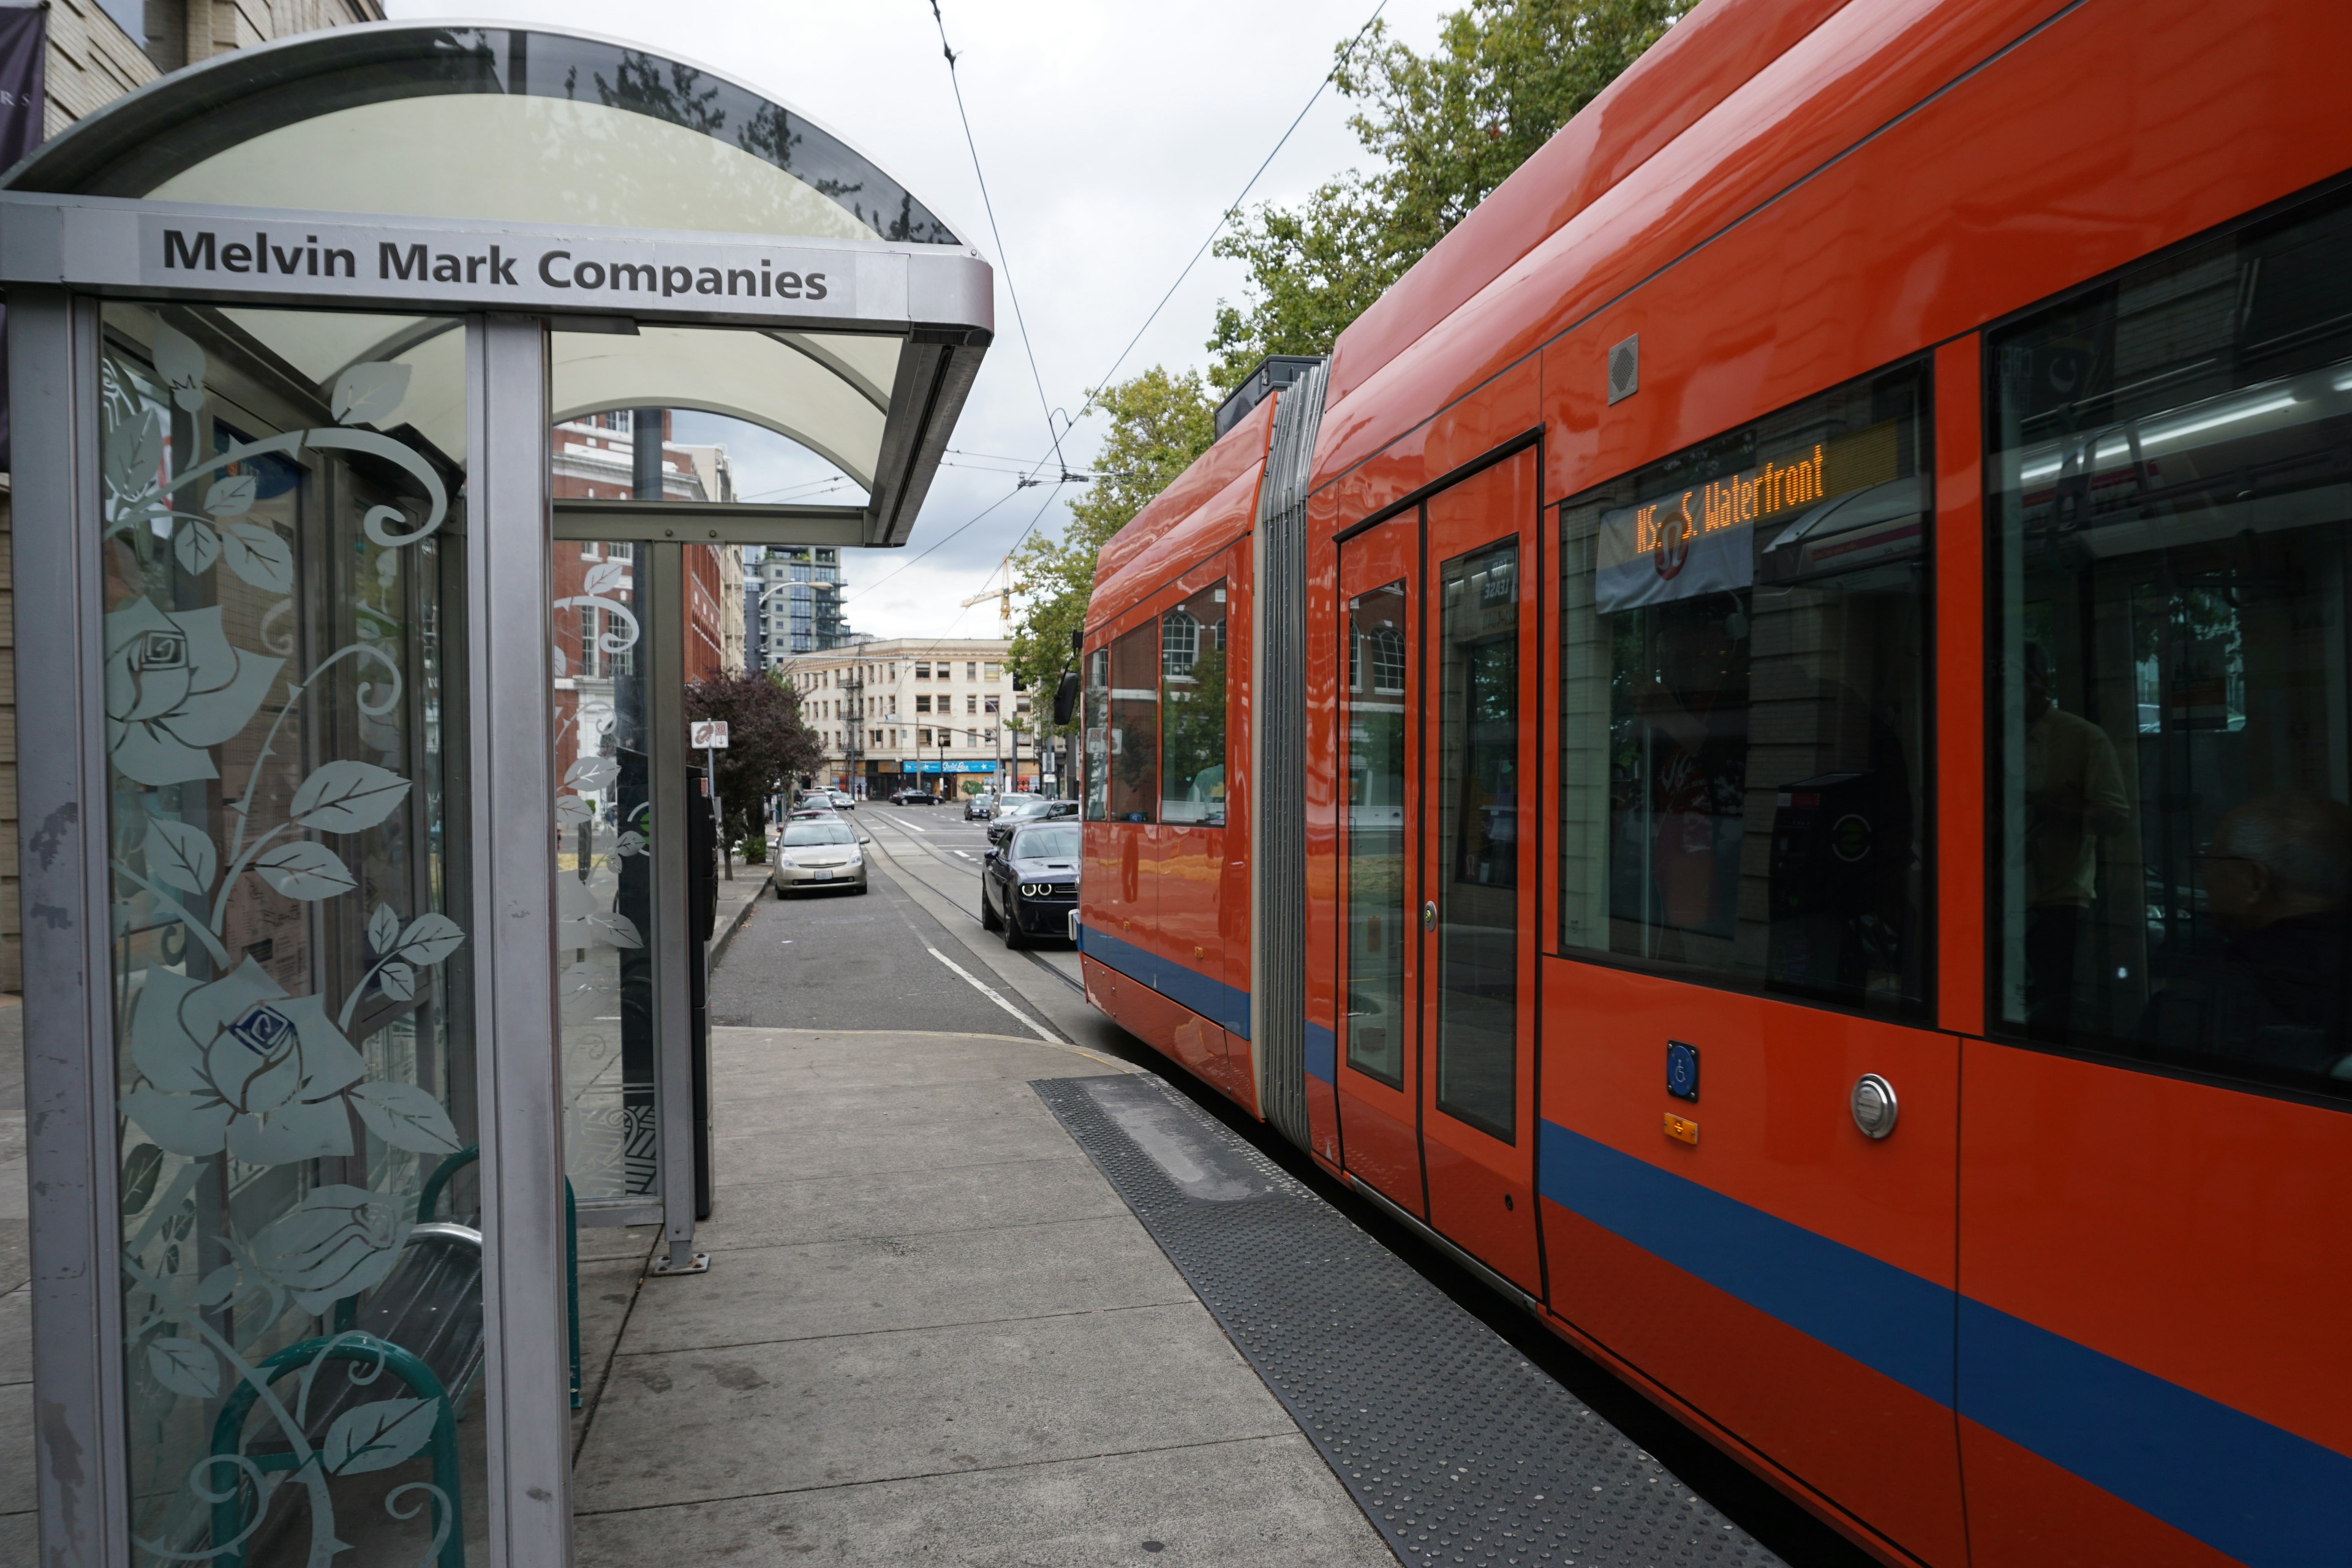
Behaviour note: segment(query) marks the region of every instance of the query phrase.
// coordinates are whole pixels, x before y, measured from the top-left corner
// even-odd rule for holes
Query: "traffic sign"
[[[692,749],[713,750],[729,748],[729,722],[722,721],[690,721],[690,734],[689,744]]]

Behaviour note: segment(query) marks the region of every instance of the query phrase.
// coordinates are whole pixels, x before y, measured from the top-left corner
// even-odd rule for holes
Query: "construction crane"
[[[1025,592],[1025,585],[1013,580],[1009,556],[1004,563],[1005,584],[1001,589],[987,590],[961,601],[961,607],[968,608],[995,597],[999,602],[1000,621],[1008,627],[1013,618],[1012,596],[1017,593]]]

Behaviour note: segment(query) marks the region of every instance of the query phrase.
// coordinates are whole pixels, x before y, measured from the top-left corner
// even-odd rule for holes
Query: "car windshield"
[[[783,838],[784,847],[791,847],[856,843],[856,836],[848,826],[835,822],[812,822],[794,823],[787,826]]]
[[[1033,827],[1025,830],[1017,837],[1013,848],[1013,858],[1023,859],[1076,859],[1081,852],[1080,830],[1076,825]]]
[[[1023,816],[1035,816],[1045,810],[1049,803],[1037,799],[1024,799],[1014,804],[1011,810],[1013,815]]]

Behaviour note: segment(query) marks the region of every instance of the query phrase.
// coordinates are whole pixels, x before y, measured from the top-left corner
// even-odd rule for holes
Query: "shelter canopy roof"
[[[287,366],[324,385],[341,367],[413,333],[402,358],[458,353],[451,309],[544,309],[556,325],[551,367],[556,417],[637,405],[703,410],[774,429],[828,460],[869,492],[860,517],[811,516],[826,542],[903,543],[991,332],[987,267],[930,208],[860,152],[801,113],[706,68],[597,37],[550,30],[394,23],[320,31],[222,57],[160,79],[80,122],[0,177],[0,191],[65,205],[182,214],[226,226],[335,215],[446,226],[454,246],[510,237],[540,246],[641,242],[663,261],[750,289],[758,247],[785,244],[843,280],[789,306],[764,297],[755,321],[739,298],[618,293],[622,271],[569,258],[530,300],[463,301],[364,279],[311,298],[307,279],[271,279],[277,292],[256,298],[257,278],[216,279],[255,302],[348,308],[348,333],[331,316],[219,307]],[[7,278],[50,281],[47,255],[20,233]],[[125,277],[73,278],[78,240],[68,223],[56,281],[116,283]],[[192,279],[155,277],[151,261],[134,291],[197,293]],[[436,316],[387,313],[401,305],[441,307]]]

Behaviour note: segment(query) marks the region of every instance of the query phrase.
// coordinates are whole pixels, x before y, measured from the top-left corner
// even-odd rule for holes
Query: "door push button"
[[[1424,931],[1435,931],[1438,921],[1438,910],[1434,900],[1424,901],[1422,912],[1422,921]]]
[[[1850,1097],[1850,1110],[1856,1126],[1865,1135],[1874,1140],[1885,1139],[1895,1128],[1899,1111],[1895,1092],[1889,1082],[1878,1074],[1864,1074],[1854,1085]]]
[[[1696,1047],[1681,1042],[1669,1041],[1666,1053],[1666,1089],[1669,1095],[1693,1102],[1697,1101],[1699,1089],[1699,1054]]]

